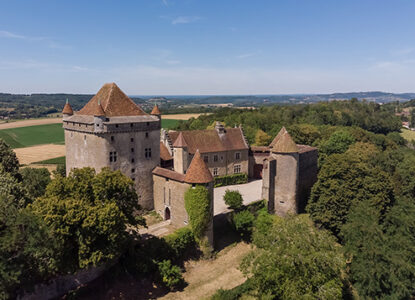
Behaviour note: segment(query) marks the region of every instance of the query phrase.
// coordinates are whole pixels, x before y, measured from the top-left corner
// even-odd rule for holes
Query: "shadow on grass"
[[[230,221],[230,213],[223,213],[215,216],[213,221],[214,227],[215,251],[219,252],[228,246],[232,244],[237,243],[241,241],[240,234],[236,233]]]

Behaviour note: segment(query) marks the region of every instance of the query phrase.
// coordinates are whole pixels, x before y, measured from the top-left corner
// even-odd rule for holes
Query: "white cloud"
[[[162,2],[167,8],[168,4],[168,1],[166,0],[162,0]]]
[[[0,37],[3,38],[21,39],[26,39],[28,38],[22,35],[19,35],[8,31],[0,30]]]
[[[185,24],[195,22],[201,19],[200,17],[196,16],[179,16],[172,20],[172,24],[174,25],[179,24]]]
[[[165,62],[169,65],[176,65],[181,63],[181,61],[177,60],[168,60]]]

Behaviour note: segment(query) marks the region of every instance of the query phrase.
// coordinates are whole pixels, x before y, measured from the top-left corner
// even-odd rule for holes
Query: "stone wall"
[[[300,165],[299,170],[299,177],[298,200],[298,212],[300,213],[304,212],[312,187],[317,180],[318,168],[317,162],[318,162],[318,150],[312,150],[304,153],[300,153],[299,162]]]
[[[98,172],[104,167],[108,167],[113,170],[119,170],[124,174],[134,180],[137,192],[139,196],[139,204],[145,209],[153,209],[153,194],[152,171],[160,162],[160,144],[159,129],[148,131],[136,131],[109,133],[99,133],[99,134],[65,130],[66,158],[66,162],[67,174],[72,168],[93,167]],[[110,152],[117,152],[117,160],[110,163]],[[145,148],[151,148],[151,157],[145,157]]]
[[[299,177],[299,153],[285,153],[283,154],[271,154],[276,160],[276,168],[274,200],[274,210],[277,215],[284,216],[288,214],[294,214],[298,213],[297,205],[297,201]]]
[[[191,185],[189,184],[162,177],[157,175],[153,175],[154,189],[154,207],[157,213],[159,213],[166,220],[166,207],[170,210],[171,223],[177,227],[182,227],[188,225],[188,216],[185,208],[184,195],[185,193]]]

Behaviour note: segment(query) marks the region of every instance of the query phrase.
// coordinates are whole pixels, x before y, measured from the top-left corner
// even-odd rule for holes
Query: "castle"
[[[72,168],[92,167],[99,171],[105,166],[113,170],[119,170],[134,181],[141,207],[147,210],[155,209],[162,217],[178,227],[185,226],[189,222],[184,203],[184,194],[191,186],[204,185],[210,193],[213,215],[213,187],[214,177],[238,174],[247,174],[249,178],[262,178],[262,197],[268,201],[269,211],[282,216],[298,213],[303,211],[312,186],[317,179],[317,149],[306,145],[297,145],[284,127],[268,146],[257,147],[249,145],[244,135],[242,127],[226,128],[217,121],[214,129],[187,131],[166,131],[161,128],[161,114],[156,104],[151,114],[147,114],[119,89],[115,82],[104,85],[92,99],[78,112],[74,113],[68,102],[63,109],[63,126],[65,130],[66,160],[67,174]],[[213,225],[212,221],[207,230],[208,239],[213,242]]]

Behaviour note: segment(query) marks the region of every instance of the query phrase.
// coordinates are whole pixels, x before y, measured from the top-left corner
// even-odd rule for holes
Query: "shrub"
[[[214,187],[218,187],[230,185],[239,184],[243,184],[248,182],[248,175],[244,173],[240,173],[242,174],[235,174],[223,176],[218,176],[214,178]]]
[[[244,210],[233,215],[233,223],[235,228],[237,232],[241,234],[242,237],[250,237],[252,233],[253,224],[255,220],[255,216],[249,211],[248,210]]]
[[[162,281],[169,289],[173,289],[178,287],[179,286],[184,283],[184,280],[181,273],[181,269],[177,266],[176,265],[172,265],[170,260],[163,260],[157,264],[160,277]]]
[[[172,252],[176,259],[181,259],[185,257],[190,251],[194,250],[196,246],[195,239],[193,233],[189,227],[185,227],[179,229],[173,233],[163,238],[171,249],[171,253]]]
[[[215,294],[211,297],[211,300],[237,300],[241,298],[243,296],[249,293],[252,289],[249,278],[245,282],[240,285],[235,287],[235,288],[228,290],[221,289],[217,290]]]
[[[189,216],[189,222],[193,233],[195,237],[199,242],[205,233],[208,224],[211,218],[211,206],[209,192],[204,186],[198,185],[199,186],[189,188],[185,194],[185,208]]]
[[[228,207],[232,209],[237,210],[241,208],[243,203],[243,199],[239,191],[235,190],[226,190],[224,197],[225,204],[229,206]]]

